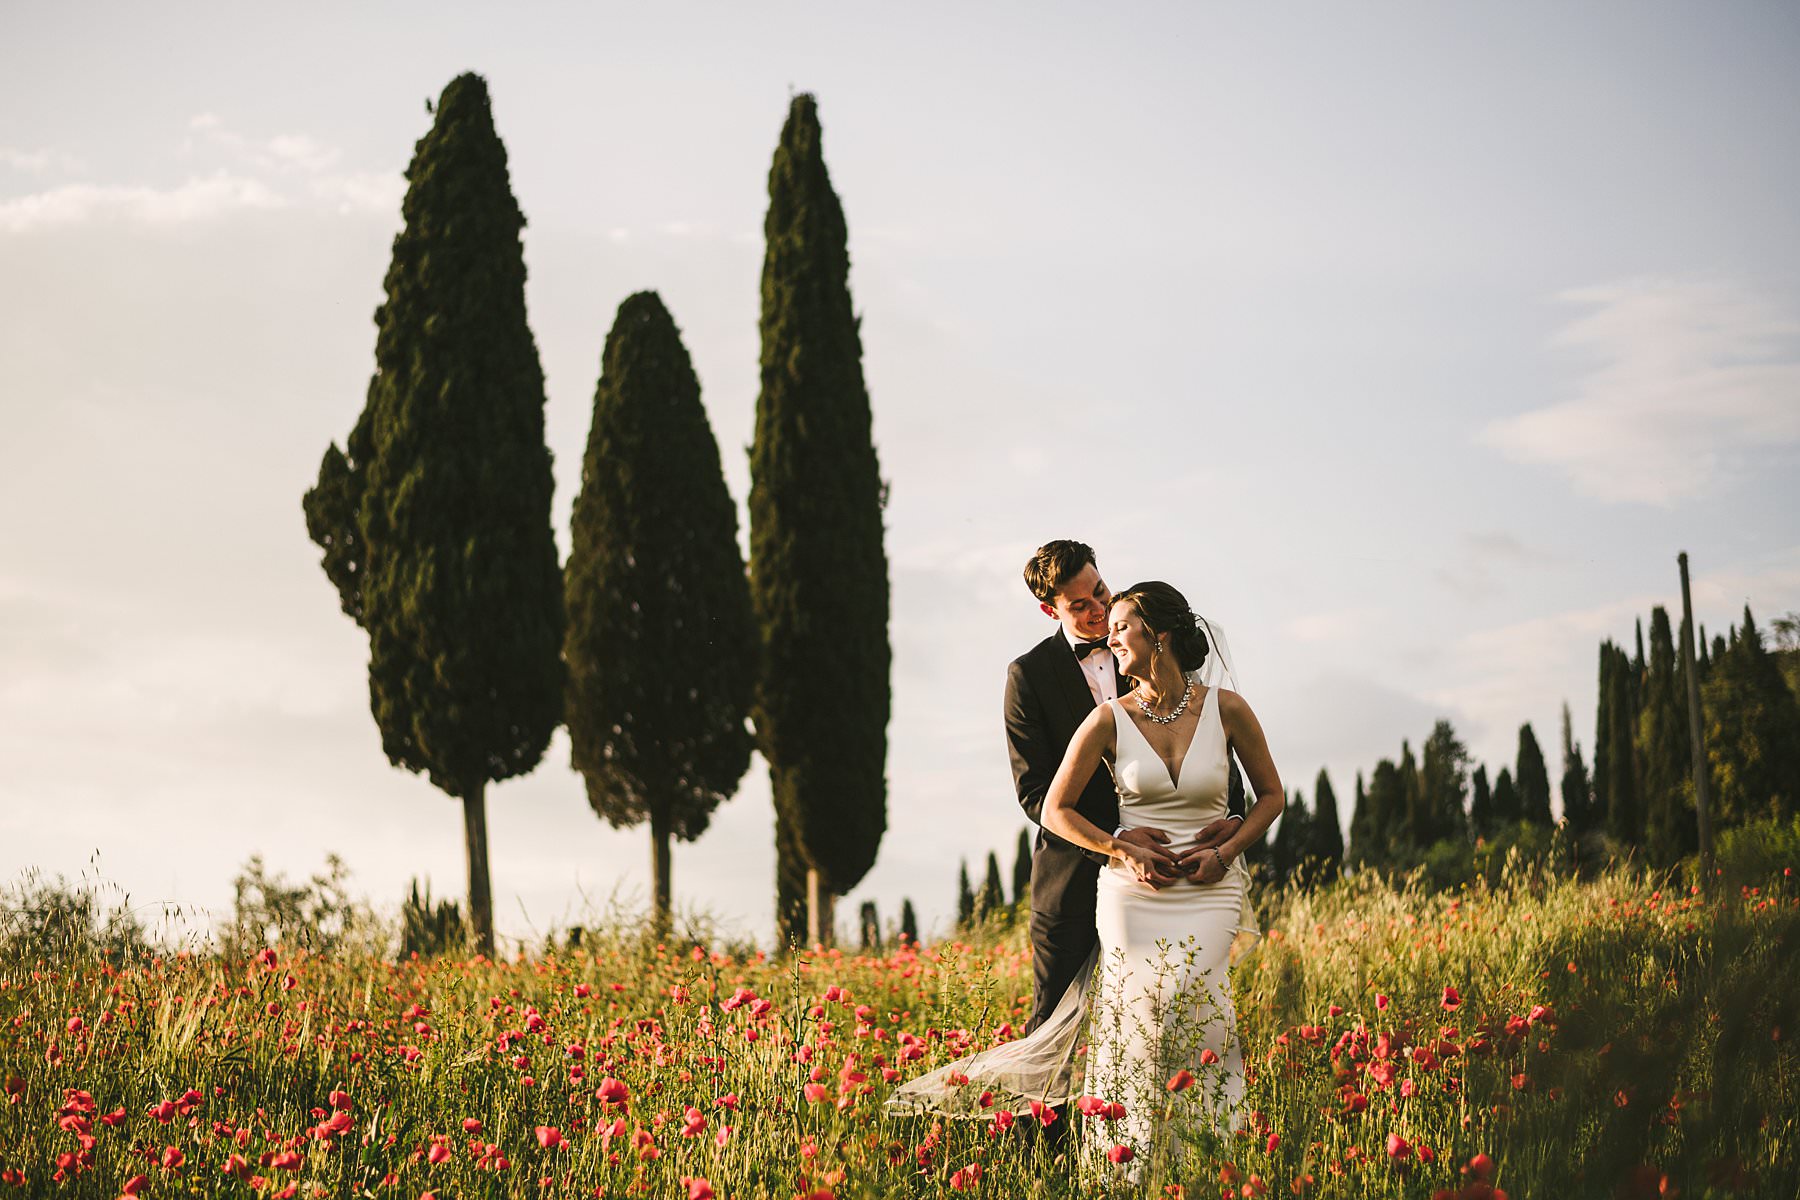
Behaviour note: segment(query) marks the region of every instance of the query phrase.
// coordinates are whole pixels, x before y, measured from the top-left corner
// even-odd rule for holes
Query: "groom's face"
[[[1110,593],[1094,564],[1089,563],[1054,593],[1054,604],[1047,603],[1040,605],[1044,613],[1057,619],[1072,638],[1090,640],[1107,636]]]

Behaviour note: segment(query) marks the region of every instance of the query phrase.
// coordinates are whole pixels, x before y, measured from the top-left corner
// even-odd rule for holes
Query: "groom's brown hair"
[[[1041,603],[1054,605],[1056,591],[1088,565],[1097,564],[1093,549],[1086,544],[1071,540],[1055,540],[1042,545],[1029,559],[1024,570],[1024,579],[1028,588]]]

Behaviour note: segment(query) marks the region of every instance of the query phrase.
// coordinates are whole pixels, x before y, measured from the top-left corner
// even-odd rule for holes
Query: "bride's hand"
[[[1221,861],[1223,852],[1210,845],[1202,845],[1187,850],[1175,861],[1174,868],[1182,877],[1200,884],[1213,884],[1224,878],[1228,865]]]

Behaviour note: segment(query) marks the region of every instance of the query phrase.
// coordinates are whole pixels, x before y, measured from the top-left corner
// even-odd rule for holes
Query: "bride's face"
[[[1149,677],[1151,660],[1157,643],[1143,622],[1135,606],[1126,601],[1112,605],[1109,615],[1108,647],[1115,656],[1122,674],[1141,679]]]

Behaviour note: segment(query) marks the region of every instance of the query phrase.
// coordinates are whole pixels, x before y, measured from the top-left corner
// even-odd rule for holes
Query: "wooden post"
[[[1683,609],[1681,652],[1686,685],[1698,828],[1699,849],[1703,882],[1709,887],[1714,874],[1710,818],[1709,789],[1710,772],[1707,761],[1694,642],[1695,626],[1691,603],[1687,554],[1683,551],[1678,555]]]

